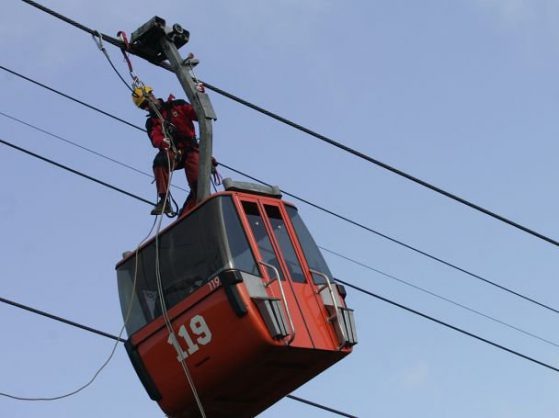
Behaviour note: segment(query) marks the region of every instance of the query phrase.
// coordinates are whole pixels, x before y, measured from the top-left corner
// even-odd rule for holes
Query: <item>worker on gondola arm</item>
[[[172,95],[165,101],[160,98],[156,98],[151,87],[145,86],[135,88],[132,94],[132,98],[137,107],[147,111],[146,130],[153,146],[159,150],[153,161],[153,171],[159,200],[151,212],[152,215],[159,215],[164,212],[173,213],[170,202],[165,200],[168,193],[170,171],[184,169],[189,186],[190,192],[181,210],[181,214],[192,208],[196,202],[199,159],[199,149],[196,137],[196,133],[193,121],[197,121],[197,116],[192,106],[184,100],[176,100]]]

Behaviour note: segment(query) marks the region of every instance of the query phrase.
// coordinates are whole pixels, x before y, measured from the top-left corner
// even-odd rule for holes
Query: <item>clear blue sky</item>
[[[156,14],[191,31],[191,41],[182,52],[193,51],[202,61],[196,72],[202,79],[552,237],[559,239],[559,202],[556,191],[559,120],[559,0],[439,0],[411,1],[391,0],[171,1],[44,0],[44,4],[106,34],[133,30]],[[217,159],[455,264],[557,308],[559,249],[500,223],[212,93],[213,103],[219,118],[215,126],[215,154]],[[403,418],[554,418],[559,416],[559,374],[555,373],[351,290],[347,302],[355,309],[360,341],[353,354],[294,393],[362,417]],[[0,145],[1,225],[0,295],[115,334],[122,324],[113,267],[123,251],[133,248],[151,228],[150,207]],[[0,24],[1,64],[141,125],[145,120],[89,36],[17,0],[4,1]],[[295,201],[319,244],[559,344],[559,316],[489,287],[462,274]],[[54,396],[85,384],[109,353],[112,341],[0,304],[0,391],[25,396]],[[154,152],[145,135],[1,71],[2,111],[149,172]],[[26,403],[0,398],[0,416],[14,418],[163,416],[157,405],[148,398],[121,346],[112,362],[89,389],[70,399],[49,403]],[[559,367],[559,348],[519,333],[338,258],[326,255],[335,276]],[[0,137],[154,201],[155,192],[149,179],[83,152],[0,116]],[[162,96],[183,96],[173,75],[134,58],[136,72]],[[262,414],[261,418],[335,416],[286,398]],[[126,69],[118,49],[107,47],[117,66],[126,76]],[[174,182],[186,184],[178,172]]]

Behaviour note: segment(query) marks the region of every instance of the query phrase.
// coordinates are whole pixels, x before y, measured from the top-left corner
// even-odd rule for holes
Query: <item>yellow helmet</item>
[[[147,86],[144,86],[140,87],[136,87],[133,92],[132,95],[132,99],[134,103],[137,107],[141,108],[144,103],[147,99],[146,96],[154,90],[151,87]]]

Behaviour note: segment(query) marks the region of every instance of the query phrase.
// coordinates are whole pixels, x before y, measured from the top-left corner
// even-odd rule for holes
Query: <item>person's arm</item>
[[[161,149],[165,149],[169,148],[169,140],[165,138],[162,127],[161,122],[158,118],[149,118],[146,122],[146,129],[149,137],[152,143],[153,147]]]

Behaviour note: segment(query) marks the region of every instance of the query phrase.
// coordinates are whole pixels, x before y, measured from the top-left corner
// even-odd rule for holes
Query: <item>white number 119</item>
[[[174,335],[170,334],[168,338],[168,343],[176,347],[178,352],[177,359],[179,362],[185,359],[190,355],[198,351],[199,349],[199,345],[206,345],[210,343],[212,338],[212,334],[204,318],[200,315],[196,315],[191,319],[189,324],[191,332],[195,338],[195,342],[194,342],[184,324],[180,326],[177,334],[185,341],[187,347],[187,351],[184,351],[178,342],[174,341]]]

